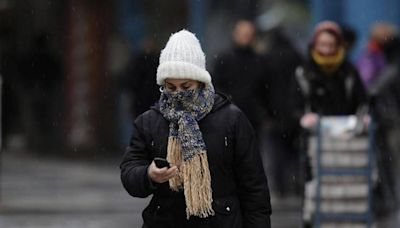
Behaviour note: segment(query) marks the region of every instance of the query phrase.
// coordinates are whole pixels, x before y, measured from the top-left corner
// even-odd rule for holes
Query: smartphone
[[[164,158],[163,158],[158,157],[154,158],[154,161],[157,168],[163,168],[165,167],[170,168],[170,165],[168,161]]]

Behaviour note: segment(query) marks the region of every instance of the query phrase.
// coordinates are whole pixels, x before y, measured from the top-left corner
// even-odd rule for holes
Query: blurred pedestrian
[[[285,33],[282,27],[277,27],[270,30],[266,33],[266,42],[267,46],[265,60],[269,67],[269,74],[263,75],[266,82],[266,91],[265,96],[267,112],[266,118],[264,121],[263,138],[265,142],[264,149],[264,162],[266,164],[267,173],[271,175],[270,182],[270,190],[278,194],[276,196],[285,197],[291,194],[301,194],[301,184],[299,181],[299,156],[297,144],[299,129],[299,125],[292,115],[293,109],[290,97],[290,89],[293,85],[295,81],[293,76],[296,68],[303,62],[302,57],[296,49],[289,38]],[[284,97],[288,99],[281,99]]]
[[[302,127],[309,129],[316,126],[318,119],[318,115],[346,115],[355,114],[359,109],[367,104],[367,96],[359,75],[356,69],[346,58],[346,52],[340,27],[336,23],[329,21],[324,21],[317,25],[314,31],[313,37],[309,47],[309,58],[306,64],[296,69],[296,77],[295,96],[296,114]]]
[[[16,50],[17,43],[10,30],[7,29],[0,31],[0,78],[2,82],[0,90],[1,92],[1,144],[2,148],[13,150],[16,146],[18,149],[23,147],[25,143],[25,136],[22,121],[23,109],[22,111],[21,104],[23,100],[22,94],[24,90],[22,89],[23,80],[18,72],[22,69],[19,64],[20,60],[15,50]]]
[[[143,212],[144,227],[175,227],[179,228],[214,227],[246,228],[269,227],[271,210],[268,186],[259,154],[254,131],[244,114],[223,95],[214,92],[210,74],[205,70],[205,57],[198,40],[192,33],[182,30],[172,35],[161,53],[157,74],[157,84],[161,86],[161,96],[157,104],[136,119],[132,139],[121,164],[121,179],[126,190],[134,197],[146,197],[153,194],[152,200]],[[156,157],[166,158],[165,167],[155,163]]]
[[[376,23],[372,28],[369,42],[367,48],[360,58],[357,62],[357,67],[358,69],[365,87],[368,89],[375,83],[379,74],[385,66],[387,62],[384,52],[383,47],[387,41],[394,37],[396,33],[396,26],[386,23]]]
[[[43,153],[56,147],[60,149],[61,138],[60,133],[61,132],[62,110],[63,105],[62,88],[63,79],[60,61],[51,51],[49,44],[49,36],[45,33],[41,33],[35,37],[32,47],[22,61],[21,66],[21,77],[23,81],[23,87],[26,93],[23,101],[24,105],[24,125],[27,135],[28,145],[32,150]]]
[[[352,115],[363,109],[367,103],[366,93],[357,71],[346,58],[346,51],[342,33],[340,28],[336,23],[329,21],[325,21],[318,24],[315,29],[309,48],[309,59],[304,65],[297,68],[295,74],[296,80],[293,98],[296,109],[295,113],[301,126],[305,129],[303,137],[303,142],[302,157],[305,176],[305,190],[308,189],[304,194],[304,205],[310,205],[306,203],[311,201],[313,197],[311,189],[313,185],[312,178],[311,159],[306,153],[307,149],[308,133],[315,129],[320,115],[324,116],[329,115]],[[312,207],[303,207],[303,221],[306,227],[311,224],[312,211]]]
[[[378,181],[375,193],[377,199],[375,204],[378,215],[385,215],[398,209],[399,199],[398,191],[400,186],[395,174],[400,161],[400,157],[396,153],[400,136],[400,46],[400,37],[397,36],[387,40],[383,46],[385,57],[387,63],[378,76],[377,79],[370,89],[371,102],[374,115],[376,122],[376,139],[375,139],[377,151],[376,155],[378,171]]]
[[[159,92],[158,87],[154,84],[158,63],[159,51],[156,44],[154,40],[150,39],[146,39],[143,46],[143,51],[136,56],[132,62],[131,67],[125,77],[124,84],[123,86],[128,90],[129,90],[132,96],[132,105],[131,110],[134,118],[138,117],[138,116],[144,112],[158,100],[159,96]]]
[[[256,29],[253,23],[247,20],[241,20],[236,23],[232,34],[233,40],[233,47],[220,55],[216,60],[213,73],[216,89],[226,94],[247,116],[258,134],[264,117],[267,115],[265,96],[266,92],[264,77],[268,74],[266,64],[262,56],[258,54],[254,51],[253,46],[256,34]]]
[[[120,119],[121,141],[122,145],[125,145],[129,140],[132,130],[131,126],[125,124],[129,120],[133,120],[141,114],[149,109],[159,98],[159,88],[155,85],[157,66],[158,66],[159,50],[154,39],[146,38],[143,43],[142,47],[143,49],[137,54],[129,58],[127,66],[119,79],[119,85],[120,97],[119,101],[120,105]]]
[[[344,25],[340,26],[342,30],[344,41],[344,46],[346,50],[346,53],[349,54],[353,49],[358,37],[357,36],[357,32],[351,27],[347,25]]]

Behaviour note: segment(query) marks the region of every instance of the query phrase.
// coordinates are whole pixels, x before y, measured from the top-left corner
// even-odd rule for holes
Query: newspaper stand
[[[315,134],[309,138],[308,156],[310,156],[313,175],[313,179],[306,183],[304,208],[303,209],[303,219],[307,220],[314,224],[315,228],[347,227],[356,228],[371,228],[373,224],[372,207],[372,194],[373,154],[373,123],[366,132],[362,130],[362,126],[355,116],[328,116],[326,117],[321,117]]]

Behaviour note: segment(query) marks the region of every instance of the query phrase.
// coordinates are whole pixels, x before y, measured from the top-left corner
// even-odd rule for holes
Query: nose
[[[329,45],[325,45],[322,49],[321,47],[321,53],[324,55],[332,55],[336,53],[336,47],[334,46]]]

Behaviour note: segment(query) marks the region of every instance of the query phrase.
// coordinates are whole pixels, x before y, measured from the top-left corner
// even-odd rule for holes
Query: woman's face
[[[328,56],[335,55],[338,51],[338,45],[335,36],[327,32],[321,32],[316,39],[315,45],[314,46],[314,50],[318,52],[320,54],[324,56]]]
[[[198,81],[189,79],[166,79],[165,82],[165,89],[170,92],[178,92],[192,90],[199,88],[200,84]]]

